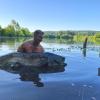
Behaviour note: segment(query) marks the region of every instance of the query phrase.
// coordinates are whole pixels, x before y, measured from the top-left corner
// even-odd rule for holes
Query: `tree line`
[[[62,39],[60,38],[65,39],[74,39],[76,41],[84,41],[84,37],[87,36],[90,38],[88,39],[93,41],[94,40],[100,40],[100,31],[73,31],[69,30],[71,31],[44,31],[45,34],[44,35],[45,38],[53,38]],[[28,37],[32,36],[32,32],[30,32],[28,28],[21,27],[17,21],[13,20],[12,19],[11,23],[4,28],[3,29],[0,25],[0,37],[4,36],[5,38],[5,36],[10,37]]]
[[[24,37],[32,36],[32,32],[30,32],[28,28],[21,27],[18,22],[17,22],[14,20],[12,20],[10,24],[4,28],[3,29],[0,25],[0,37],[4,36],[11,37],[21,37],[26,36]],[[74,32],[70,31],[44,31],[45,34],[44,35],[45,38],[72,38],[74,34]]]
[[[31,36],[32,33],[30,32],[28,28],[21,27],[19,24],[19,23],[14,20],[11,21],[11,22],[7,27],[3,28],[0,26],[0,36],[14,37],[27,36]]]

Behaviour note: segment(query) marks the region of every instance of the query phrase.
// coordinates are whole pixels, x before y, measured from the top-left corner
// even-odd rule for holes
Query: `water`
[[[72,42],[72,43],[65,42],[60,43],[56,41],[49,41],[45,40],[41,43],[44,47],[46,52],[49,52],[61,55],[65,57],[65,61],[67,64],[67,65],[64,72],[48,74],[40,74],[39,76],[44,85],[43,87],[38,87],[33,84],[33,82],[29,81],[21,81],[19,78],[21,77],[17,74],[15,74],[9,73],[3,70],[0,70],[0,100],[34,100],[59,100],[99,100],[100,96],[99,94],[100,84],[100,76],[98,76],[98,69],[100,66],[100,46],[98,45],[92,44],[88,44],[87,50],[85,51],[82,50],[82,43],[77,43],[77,44]],[[15,38],[9,39],[5,39],[5,38],[0,40],[0,56],[11,52],[15,52],[18,47],[25,39],[13,39]]]

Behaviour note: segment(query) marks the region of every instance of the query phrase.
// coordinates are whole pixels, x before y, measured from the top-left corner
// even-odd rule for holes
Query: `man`
[[[44,32],[43,32],[40,30],[36,30],[34,33],[33,38],[34,39],[23,43],[18,49],[17,51],[20,52],[30,53],[35,52],[44,52],[44,50],[42,46],[40,45],[40,41],[41,42],[43,38]]]

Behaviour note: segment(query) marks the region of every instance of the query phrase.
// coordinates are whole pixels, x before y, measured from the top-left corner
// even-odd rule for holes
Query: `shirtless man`
[[[41,30],[37,30],[34,32],[33,39],[34,40],[27,41],[22,44],[18,49],[17,51],[20,52],[30,53],[35,52],[44,52],[44,50],[42,46],[40,45],[40,41],[41,42],[43,38],[44,32],[41,31]]]

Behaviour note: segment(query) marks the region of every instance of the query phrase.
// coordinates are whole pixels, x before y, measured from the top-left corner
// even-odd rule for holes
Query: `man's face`
[[[34,39],[36,41],[41,42],[43,38],[43,34],[41,33],[40,33],[36,35],[35,34]]]

